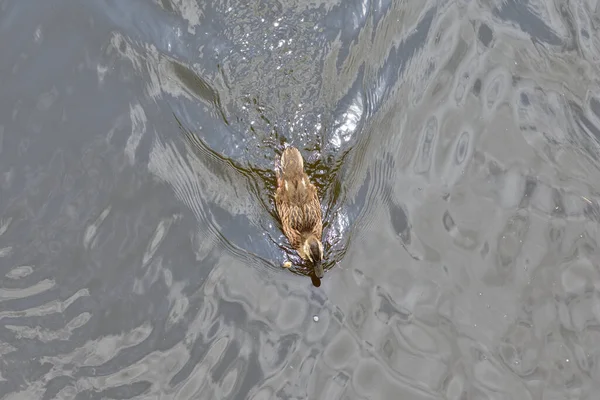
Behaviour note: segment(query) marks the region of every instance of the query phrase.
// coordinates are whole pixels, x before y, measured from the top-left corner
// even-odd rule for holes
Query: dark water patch
[[[414,31],[396,47],[392,47],[389,52],[388,56],[383,67],[378,71],[377,76],[378,80],[385,82],[386,89],[384,92],[390,90],[395,87],[407,65],[418,51],[423,49],[427,41],[431,27],[437,12],[437,7],[432,7],[422,14],[421,18],[416,25]],[[372,114],[376,111],[378,106],[373,104],[369,107]],[[380,102],[386,101],[383,95],[378,97]],[[382,77],[387,75],[387,79]]]
[[[478,96],[481,90],[481,84],[482,86],[481,79],[477,78],[474,83],[473,86],[473,93],[477,96]]]
[[[493,33],[489,26],[487,24],[483,23],[479,26],[478,33],[478,37],[480,41],[485,45],[483,46],[489,47],[489,46],[493,39]]]
[[[550,26],[540,19],[540,17],[531,11],[529,1],[524,2],[520,2],[513,0],[507,0],[499,7],[493,9],[494,15],[504,20],[512,21],[518,24],[522,31],[530,35],[536,40],[555,46],[563,45],[563,41],[553,30]]]
[[[591,98],[590,99],[590,107],[592,111],[596,116],[598,118],[600,118],[600,101],[594,97],[593,97]]]
[[[411,241],[410,224],[407,214],[403,206],[390,202],[389,205],[389,209],[391,222],[395,232],[399,235],[404,244],[410,245]]]
[[[229,124],[226,116],[221,104],[221,101],[218,93],[211,86],[208,82],[188,68],[178,63],[173,63],[172,66],[175,74],[181,81],[182,85],[192,92],[195,96],[209,104],[210,106],[215,108],[219,113],[225,124]]]
[[[73,378],[66,376],[58,376],[49,380],[46,386],[46,391],[45,389],[43,400],[49,400],[55,398],[61,390],[70,385],[74,382]]]

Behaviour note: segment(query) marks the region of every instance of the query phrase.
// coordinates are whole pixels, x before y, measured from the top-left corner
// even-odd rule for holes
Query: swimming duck
[[[291,146],[283,151],[280,160],[280,171],[277,169],[277,187],[275,195],[275,205],[282,224],[284,233],[291,245],[298,253],[303,260],[310,261],[318,278],[323,278],[323,269],[321,263],[323,256],[323,246],[321,242],[322,232],[322,217],[320,203],[316,188],[310,181],[304,170],[303,159],[299,150]]]

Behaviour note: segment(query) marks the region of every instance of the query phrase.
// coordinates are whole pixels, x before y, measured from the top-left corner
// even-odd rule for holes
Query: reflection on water
[[[7,399],[159,398],[186,399],[376,399],[591,398],[600,388],[600,263],[600,167],[599,8],[592,2],[377,1],[267,2],[164,0],[75,4],[54,0],[30,8],[20,2],[0,1],[0,270],[0,395]],[[300,265],[293,273],[280,267],[286,259],[298,261],[281,232],[271,200],[275,185],[274,162],[287,142],[301,149],[323,199],[326,274],[321,282],[312,282]]]

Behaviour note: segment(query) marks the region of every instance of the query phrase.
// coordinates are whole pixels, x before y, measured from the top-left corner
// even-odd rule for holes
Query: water
[[[12,399],[592,399],[600,388],[600,71],[600,4],[596,1],[324,1],[246,2],[237,0],[21,1],[0,1],[0,397]],[[280,267],[286,259],[295,260],[280,230],[270,197],[274,187],[273,162],[285,142],[300,147],[324,200],[327,269],[323,281],[312,281],[300,267],[294,273]]]

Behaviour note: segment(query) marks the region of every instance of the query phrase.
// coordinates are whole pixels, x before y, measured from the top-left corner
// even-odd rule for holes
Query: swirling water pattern
[[[170,0],[72,2],[53,0],[31,3],[0,0],[0,396],[5,399],[594,399],[600,388],[600,185],[600,5],[594,1],[341,0],[267,2]],[[323,197],[328,272],[318,288],[305,276],[279,268],[289,254],[269,197],[274,185],[273,162],[284,142],[300,147]]]

